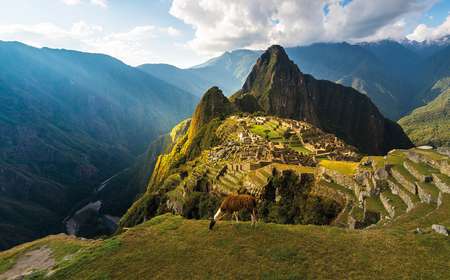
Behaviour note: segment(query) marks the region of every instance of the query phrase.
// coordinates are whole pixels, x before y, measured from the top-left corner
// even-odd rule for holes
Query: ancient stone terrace
[[[426,151],[417,149],[409,150],[394,150],[384,157],[367,157],[357,164],[346,161],[321,161],[317,173],[317,180],[318,188],[331,188],[347,200],[351,198],[351,211],[345,214],[349,219],[347,225],[354,227],[367,226],[372,223],[387,223],[417,208],[434,209],[440,207],[444,200],[449,201],[450,195],[450,177],[445,174],[445,168],[448,157],[440,155],[436,150]],[[345,193],[349,192],[353,195],[349,196]]]

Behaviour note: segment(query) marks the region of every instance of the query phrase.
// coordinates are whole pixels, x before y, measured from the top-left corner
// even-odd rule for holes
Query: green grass
[[[437,201],[437,199],[439,195],[439,189],[434,185],[430,183],[419,182],[417,183],[426,193],[430,194],[434,201]]]
[[[394,195],[392,192],[388,191],[384,191],[383,194],[384,195],[389,199],[389,203],[395,208],[395,215],[398,216],[398,215],[403,213],[406,212],[407,206],[403,201],[398,195]]]
[[[266,279],[448,279],[450,275],[448,268],[450,253],[450,244],[445,236],[434,234],[415,235],[411,232],[397,229],[386,230],[378,229],[358,231],[341,229],[334,227],[266,224],[258,223],[255,229],[247,222],[219,222],[213,231],[208,231],[208,221],[185,220],[177,216],[165,215],[153,219],[118,236],[101,242],[91,243],[47,279],[187,279]]]
[[[274,129],[274,127],[266,125],[255,125],[251,128],[251,132],[252,132],[264,138],[268,135],[269,139],[283,139],[282,134],[278,132]],[[266,130],[270,131],[266,134]]]
[[[387,155],[387,163],[393,165],[401,165],[405,159],[406,157],[405,153],[401,150],[395,150]]]
[[[299,146],[289,145],[290,148],[299,153],[308,155],[309,153],[310,155],[311,151],[307,149],[303,146]]]
[[[400,173],[407,181],[412,183],[416,182],[416,178],[410,173],[409,172],[403,165],[398,165],[392,168],[394,169]]]
[[[431,176],[432,173],[439,173],[439,171],[424,163],[416,163],[412,161],[408,160],[404,161],[411,166],[412,166],[412,168],[421,174],[427,176]]]
[[[377,196],[372,196],[367,198],[366,199],[366,206],[368,210],[379,213],[383,216],[388,216],[388,214],[381,201],[379,197]]]
[[[353,191],[341,185],[337,184],[333,182],[330,182],[324,181],[323,180],[319,182],[320,184],[332,189],[334,189],[340,192],[349,195],[353,200],[357,200]]]
[[[438,161],[443,160],[449,160],[449,158],[438,153],[432,150],[424,150],[415,148],[414,151],[425,156],[426,157],[430,159]]]
[[[392,176],[388,178],[390,180],[396,184],[400,190],[401,190],[405,193],[410,197],[412,202],[415,204],[419,203],[420,201],[418,197],[414,195],[402,185],[393,177]]]
[[[338,172],[345,175],[350,175],[348,176],[354,175],[359,164],[358,162],[339,161],[325,160],[321,160],[320,162],[320,166],[322,166],[328,169],[337,171]]]

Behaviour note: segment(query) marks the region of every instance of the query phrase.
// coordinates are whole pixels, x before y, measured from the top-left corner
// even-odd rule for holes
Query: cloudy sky
[[[168,63],[182,67],[194,65],[228,50],[240,48],[252,48],[261,49],[275,43],[287,46],[303,45],[318,42],[348,41],[353,42],[378,40],[387,38],[400,39],[407,38],[420,41],[431,40],[450,34],[450,0],[234,0],[0,0],[0,40],[9,41],[19,41],[38,47],[62,48],[104,53],[114,56],[131,65],[137,65],[145,63]]]

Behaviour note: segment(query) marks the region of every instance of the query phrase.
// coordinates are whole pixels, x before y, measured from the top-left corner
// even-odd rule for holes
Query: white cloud
[[[131,65],[138,65],[148,61],[153,61],[158,59],[150,50],[154,40],[158,40],[163,36],[177,36],[180,32],[172,27],[158,27],[150,25],[138,26],[124,32],[106,33],[102,27],[97,25],[91,25],[82,21],[73,24],[70,28],[63,28],[52,23],[43,23],[32,25],[0,25],[0,40],[11,41],[19,41],[37,47],[48,47],[73,49],[90,52],[103,53],[113,56],[122,60]]]
[[[218,53],[230,49],[246,47],[265,47],[270,44],[276,43],[288,46],[311,43],[321,41],[358,41],[368,39],[380,39],[390,37],[405,36],[405,21],[409,18],[422,14],[430,8],[438,0],[381,0],[377,1],[353,0],[345,5],[339,0],[249,0],[245,1],[237,0],[174,0],[169,13],[195,28],[195,37],[187,44],[194,50],[207,53]]]
[[[81,0],[62,0],[63,3],[70,6],[81,4]]]
[[[107,8],[108,6],[108,0],[89,0],[89,3],[93,5],[98,6],[103,8]],[[79,5],[85,2],[82,0],[60,0],[65,4],[71,6]]]
[[[450,14],[443,23],[435,27],[430,27],[424,24],[419,24],[411,34],[407,35],[407,38],[411,40],[415,40],[421,42],[425,40],[435,40],[447,35],[450,35]]]
[[[107,8],[108,4],[108,0],[90,0],[90,2],[91,4],[99,6],[103,8]]]

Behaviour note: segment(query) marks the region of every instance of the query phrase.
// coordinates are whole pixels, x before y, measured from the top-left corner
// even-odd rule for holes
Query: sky
[[[103,53],[113,56],[132,66],[148,63],[167,63],[184,68],[201,63],[226,51],[242,48],[263,49],[273,44],[280,44],[287,47],[310,44],[316,42],[350,42],[373,41],[385,39],[435,40],[450,33],[450,0],[250,0],[0,0],[0,41],[18,41],[37,47],[63,48],[88,52]]]

